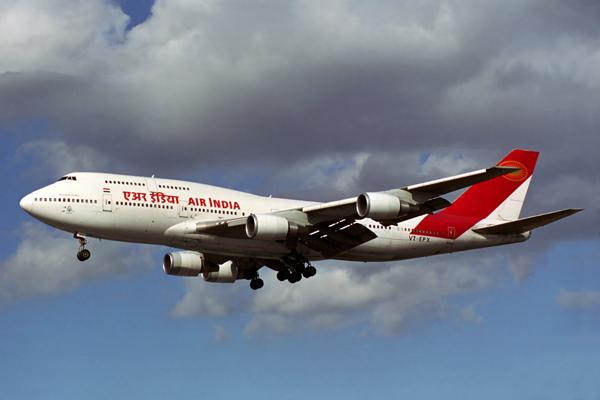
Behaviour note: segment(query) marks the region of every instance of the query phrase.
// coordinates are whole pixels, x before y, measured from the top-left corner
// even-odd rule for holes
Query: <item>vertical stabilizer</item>
[[[472,186],[455,201],[452,206],[442,211],[441,214],[476,218],[480,220],[486,218],[510,221],[518,219],[531,179],[537,160],[539,152],[520,150],[516,149],[506,156],[497,166],[519,167],[521,170]]]

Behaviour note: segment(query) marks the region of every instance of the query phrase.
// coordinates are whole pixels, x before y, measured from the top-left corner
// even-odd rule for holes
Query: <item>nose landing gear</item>
[[[86,239],[84,235],[79,233],[75,233],[73,237],[79,240],[79,250],[77,254],[77,256],[78,260],[83,262],[84,261],[88,260],[91,256],[91,252],[89,250],[85,249],[85,245],[89,243]]]
[[[257,290],[263,287],[264,285],[264,281],[260,278],[257,270],[255,269],[249,269],[244,271],[244,278],[251,281],[250,284],[250,288],[253,290]]]

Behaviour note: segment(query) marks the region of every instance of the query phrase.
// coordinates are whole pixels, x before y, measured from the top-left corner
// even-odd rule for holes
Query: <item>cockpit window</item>
[[[78,179],[74,176],[65,176],[61,178],[60,177],[59,181],[67,180],[71,180],[75,181]]]

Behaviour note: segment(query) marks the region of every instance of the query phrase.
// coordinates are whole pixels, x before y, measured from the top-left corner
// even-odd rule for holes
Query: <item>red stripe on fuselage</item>
[[[442,237],[453,239],[459,237],[476,224],[487,217],[495,210],[530,177],[534,170],[539,152],[520,150],[514,150],[496,165],[513,166],[517,164],[524,166],[524,170],[520,171],[477,184],[471,187],[464,193],[449,207],[434,215],[426,216],[415,228],[416,234],[428,236],[439,236],[434,234],[420,233],[421,232],[441,232],[446,234]],[[453,238],[451,232],[455,233]]]

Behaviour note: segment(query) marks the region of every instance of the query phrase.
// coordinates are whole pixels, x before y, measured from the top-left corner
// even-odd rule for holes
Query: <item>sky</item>
[[[0,220],[0,397],[8,399],[160,399],[165,398],[358,399],[600,399],[600,71],[600,4],[596,1],[484,0],[360,1],[178,0],[4,0],[0,5]],[[255,292],[244,282],[219,284],[164,275],[160,263],[168,248],[91,240],[92,259],[82,264],[76,258],[78,243],[69,235],[37,222],[18,207],[21,197],[73,171],[97,171],[190,180],[259,194],[318,201],[330,201],[433,180],[494,165],[514,148],[541,151],[521,216],[529,216],[566,208],[585,208],[583,212],[536,231],[526,243],[401,262],[379,263],[319,262],[317,276],[294,285],[278,282],[273,271],[260,271],[266,287]]]

